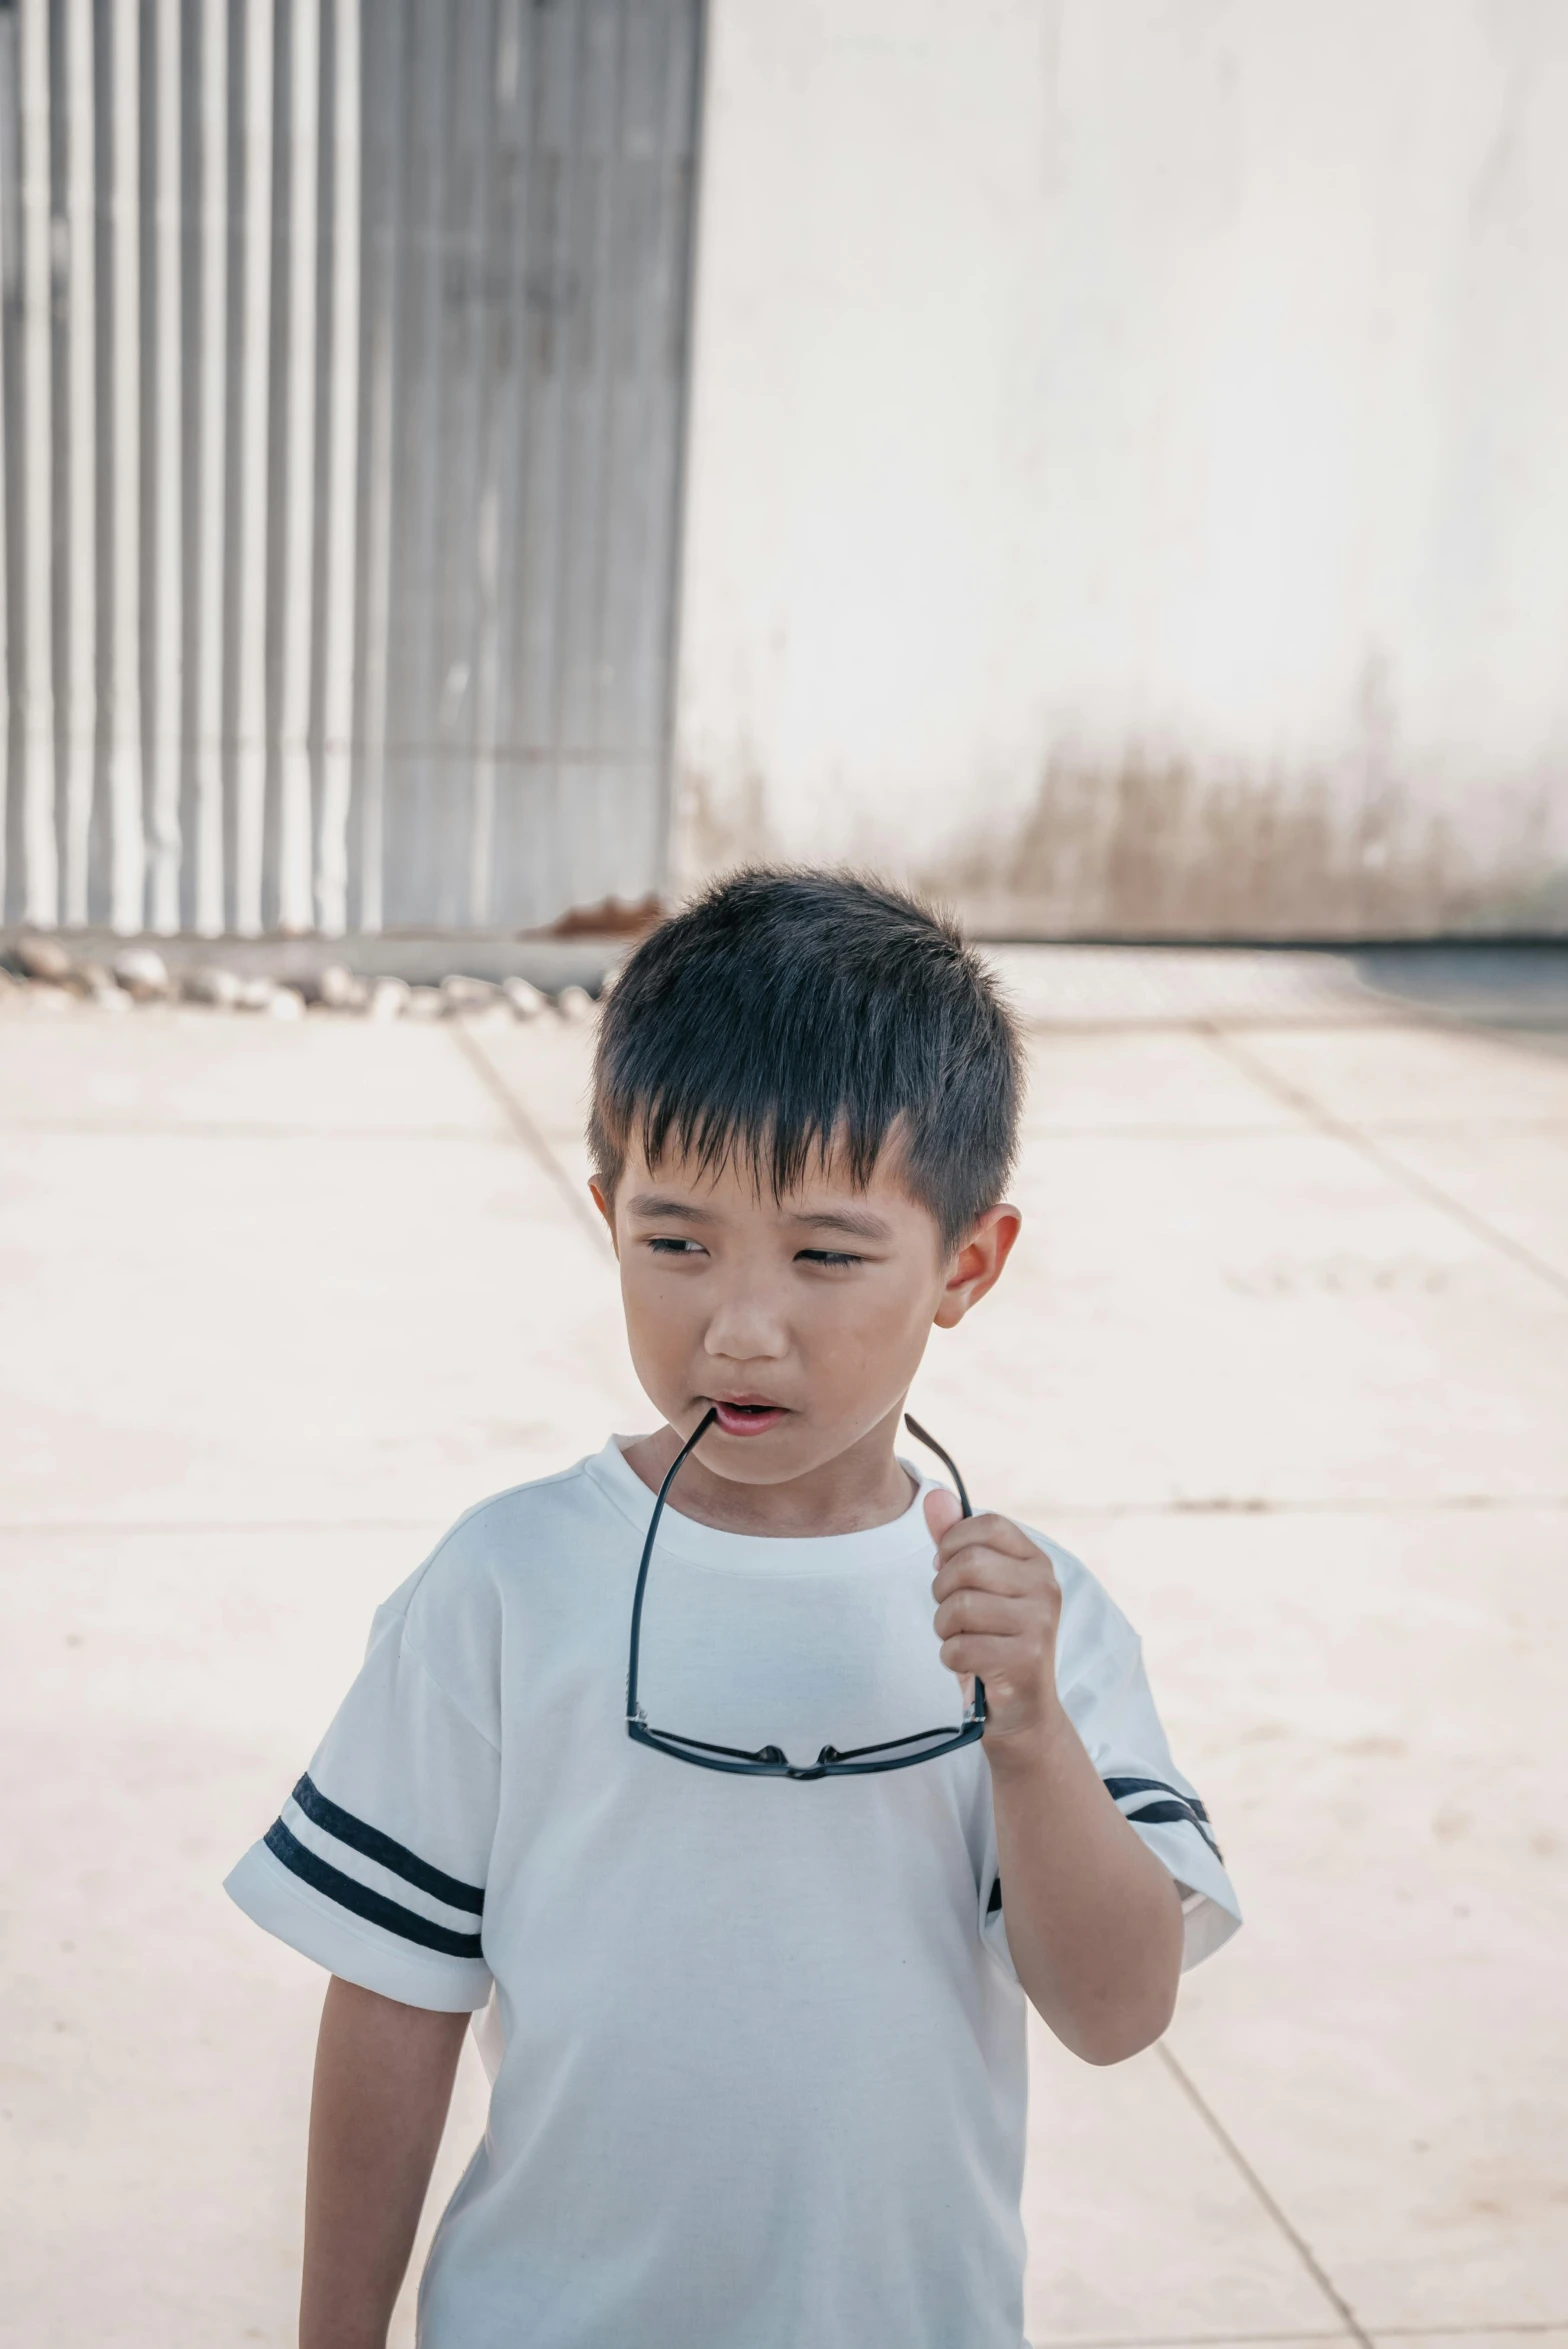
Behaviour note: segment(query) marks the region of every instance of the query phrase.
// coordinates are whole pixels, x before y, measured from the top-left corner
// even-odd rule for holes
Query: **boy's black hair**
[[[820,871],[755,868],[726,877],[652,932],[627,959],[605,1004],[598,1038],[588,1140],[596,1176],[611,1194],[634,1132],[651,1167],[670,1149],[712,1172],[734,1158],[781,1197],[840,1143],[854,1184],[864,1185],[895,1123],[900,1127],[902,1181],[936,1218],[946,1247],[957,1246],[1003,1191],[1015,1154],[1023,1059],[1014,1021],[990,976],[951,922],[910,896],[869,878]]]

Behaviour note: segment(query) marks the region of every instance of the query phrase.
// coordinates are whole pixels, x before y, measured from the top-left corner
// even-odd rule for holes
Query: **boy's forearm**
[[[407,2265],[443,2127],[467,2016],[408,2007],[334,1977],[326,1995],[318,2043],[311,2109],[299,2349],[384,2349],[387,2327]]]
[[[1008,1944],[1025,1993],[1059,2038],[1083,2059],[1100,2065],[1123,2060],[1158,2038],[1170,2020],[1179,1980],[1183,1935],[1179,1895],[1171,1877],[1113,1803],[1066,1715],[1058,1710],[1048,1724],[1012,1738],[987,1742]]]

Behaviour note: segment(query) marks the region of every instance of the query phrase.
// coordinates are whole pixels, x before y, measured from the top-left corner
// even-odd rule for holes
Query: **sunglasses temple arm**
[[[905,1424],[911,1435],[939,1458],[952,1476],[963,1515],[967,1519],[973,1512],[962,1476],[949,1453],[906,1411]]]
[[[682,1447],[660,1485],[649,1521],[641,1556],[632,1609],[627,1676],[626,1718],[630,1723],[638,1718],[637,1690],[640,1653],[640,1624],[646,1584],[656,1532],[670,1487],[677,1473],[700,1439],[717,1418],[717,1410],[710,1408]]]
[[[911,1435],[940,1459],[952,1476],[964,1518],[972,1517],[973,1512],[962,1476],[949,1453],[906,1411],[905,1424]],[[974,1682],[974,1692],[971,1710],[972,1718],[983,1726],[987,1717],[984,1684],[977,1676]]]

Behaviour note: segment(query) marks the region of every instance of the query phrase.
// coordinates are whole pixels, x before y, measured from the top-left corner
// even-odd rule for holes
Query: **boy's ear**
[[[935,1327],[954,1327],[999,1278],[1021,1227],[1021,1210],[1004,1201],[985,1212],[949,1263],[941,1300],[934,1318]]]
[[[590,1195],[607,1226],[612,1246],[618,1258],[619,1253],[613,1209],[597,1177],[590,1177],[588,1185]]]

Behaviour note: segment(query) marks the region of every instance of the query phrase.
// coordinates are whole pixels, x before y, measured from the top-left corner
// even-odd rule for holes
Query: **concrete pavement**
[[[1094,1564],[1143,1631],[1176,1751],[1209,1800],[1248,1912],[1248,1931],[1188,1984],[1167,2046],[1112,2073],[1087,2072],[1038,2035],[1029,2191],[1029,2326],[1041,2348],[1300,2341],[1568,2349],[1568,2037],[1561,1986],[1568,1906],[1563,1659],[1568,1652],[1568,1027],[1436,1024],[1417,1007],[1138,999],[1118,1012],[1113,985],[1070,1024],[1036,1029],[1019,1254],[998,1297],[933,1350],[915,1402],[987,1499],[1055,1532]],[[648,1420],[621,1345],[611,1260],[580,1206],[583,1029],[256,1023],[188,1010],[46,1015],[0,1005],[0,1529],[5,2163],[0,2341],[29,2349],[177,2349],[291,2341],[303,2130],[319,1977],[231,1910],[218,1879],[273,1812],[354,1667],[370,1610],[464,1505]],[[466,2066],[442,2164],[448,2187],[482,2124],[477,2067]],[[1036,964],[1008,962],[1026,1006]]]

